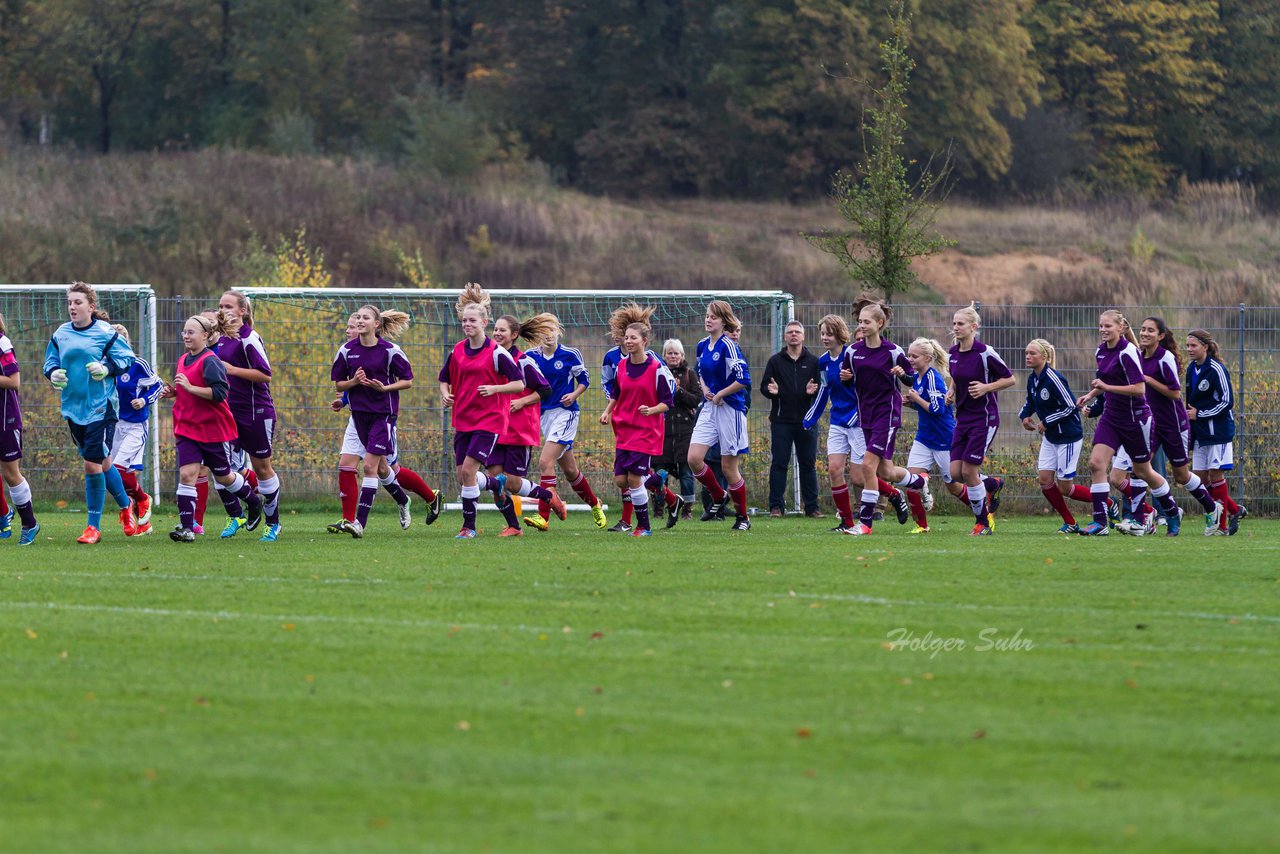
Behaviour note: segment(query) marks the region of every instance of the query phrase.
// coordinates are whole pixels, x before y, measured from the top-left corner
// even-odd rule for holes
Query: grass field
[[[158,536],[127,543],[112,525],[99,547],[76,547],[80,515],[45,513],[42,542],[26,550],[1,541],[0,848],[18,851],[571,850],[1256,851],[1280,848],[1277,661],[1280,657],[1280,523],[1249,519],[1235,539],[1203,538],[1190,519],[1182,538],[1061,538],[1047,519],[1002,520],[994,538],[969,539],[963,518],[943,519],[926,539],[887,523],[869,540],[826,534],[830,521],[760,519],[748,536],[694,522],[644,541],[596,531],[582,514],[547,534],[500,542],[489,513],[480,540],[455,543],[458,514],[403,533],[381,507],[364,542],[323,534],[324,515],[287,516],[284,540],[271,547],[245,537],[180,546]]]

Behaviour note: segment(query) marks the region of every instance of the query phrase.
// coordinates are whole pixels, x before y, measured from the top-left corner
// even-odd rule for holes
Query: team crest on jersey
[[[1048,388],[1042,388],[1039,395],[1042,400],[1048,401],[1050,397],[1050,393]]]
[[[123,374],[122,373],[121,378],[124,382],[128,382],[130,380],[130,376],[127,372]]]
[[[555,370],[563,370],[563,363],[561,360],[557,360],[553,363]]]
[[[719,352],[715,352],[712,356],[713,361],[719,361],[720,359],[720,354]]]
[[[1197,387],[1199,391],[1208,391],[1210,386],[1209,380],[1205,379],[1199,380],[1199,382]]]

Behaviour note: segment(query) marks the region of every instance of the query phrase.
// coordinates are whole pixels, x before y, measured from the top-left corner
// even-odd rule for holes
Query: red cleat
[[[498,537],[521,537],[524,533],[521,528],[507,526],[499,533]]]
[[[99,542],[101,534],[98,528],[91,526],[87,526],[81,536],[77,538],[76,542],[83,544],[95,544]]]
[[[564,503],[555,490],[551,490],[548,503],[551,509],[561,521],[567,520],[567,509]]]
[[[133,513],[132,506],[120,510],[119,517],[125,537],[133,537],[137,532],[138,528],[136,520]]]

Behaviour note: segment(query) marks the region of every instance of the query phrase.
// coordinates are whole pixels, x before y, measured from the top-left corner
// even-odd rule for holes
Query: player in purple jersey
[[[953,315],[952,330],[955,343],[949,352],[948,366],[952,382],[945,401],[955,406],[956,425],[950,454],[952,479],[964,484],[975,522],[971,536],[990,535],[994,530],[994,515],[1004,481],[1000,478],[983,476],[980,470],[999,427],[998,392],[1017,383],[1012,373],[996,351],[977,339],[982,320],[972,302]]]
[[[1135,334],[1121,312],[1113,309],[1102,312],[1099,321],[1101,344],[1096,352],[1097,375],[1091,384],[1091,390],[1077,400],[1077,406],[1083,408],[1099,395],[1103,397],[1104,409],[1095,429],[1089,462],[1094,520],[1079,532],[1087,536],[1106,536],[1110,530],[1107,508],[1109,486],[1108,473],[1117,449],[1124,448],[1130,456],[1134,472],[1150,486],[1152,495],[1167,515],[1168,536],[1177,536],[1180,530],[1181,512],[1172,498],[1167,480],[1151,467],[1153,418],[1146,400],[1146,386]]]
[[[697,345],[697,373],[706,402],[699,413],[691,439],[688,461],[695,478],[710,492],[713,500],[709,515],[714,518],[732,497],[736,512],[733,531],[747,531],[751,527],[747,511],[746,484],[740,470],[740,457],[750,452],[746,413],[751,384],[748,364],[732,335],[741,331],[741,324],[728,301],[716,300],[708,304],[704,322],[708,336]],[[721,465],[728,487],[723,489],[704,460],[710,447],[719,444]]]
[[[413,387],[413,370],[404,352],[390,340],[399,336],[409,325],[409,315],[400,311],[382,311],[371,305],[364,305],[356,313],[356,328],[359,338],[346,342],[339,350],[330,372],[338,393],[347,393],[360,442],[364,446],[363,475],[356,521],[344,521],[343,530],[355,538],[361,538],[380,483],[379,472],[395,445],[394,437],[399,405],[399,391]]]
[[[239,318],[241,324],[237,334],[220,340],[215,349],[227,372],[229,383],[229,404],[237,426],[237,450],[247,457],[253,473],[253,484],[263,501],[267,525],[261,540],[268,542],[276,542],[281,532],[279,513],[280,480],[273,467],[271,457],[276,416],[270,389],[272,369],[261,338],[254,329],[250,299],[240,291],[228,290],[220,297],[219,310]]]
[[[40,529],[34,513],[30,486],[20,472],[20,462],[22,455],[22,423],[19,396],[21,381],[19,365],[12,342],[8,337],[3,315],[0,315],[0,474],[4,482],[0,487],[0,540],[11,537],[13,515],[16,510],[21,520],[20,545],[30,545],[35,542]],[[4,494],[5,484],[9,489],[14,508],[7,507]]]
[[[850,533],[863,536],[871,534],[879,488],[869,488],[881,480],[906,489],[920,491],[926,488],[927,476],[913,473],[893,463],[896,434],[901,425],[902,397],[899,382],[909,383],[914,380],[914,373],[905,351],[895,343],[882,338],[882,333],[888,324],[892,312],[884,302],[870,302],[861,308],[856,320],[862,338],[846,348],[841,376],[849,375],[848,382],[856,395],[859,421],[865,443],[865,451],[862,466],[862,490],[859,522]],[[899,523],[904,525],[910,515],[906,498],[899,493],[894,503]]]

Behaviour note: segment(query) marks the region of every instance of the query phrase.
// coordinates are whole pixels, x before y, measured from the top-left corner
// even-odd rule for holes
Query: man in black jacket
[[[800,482],[800,489],[806,516],[822,518],[817,501],[818,491],[815,465],[818,441],[816,428],[805,431],[802,422],[819,389],[819,359],[804,347],[805,334],[803,324],[794,320],[788,323],[784,331],[785,348],[770,358],[761,379],[760,391],[771,403],[769,419],[771,424],[771,462],[769,484],[769,505],[771,518],[783,515],[788,466],[794,446]]]

